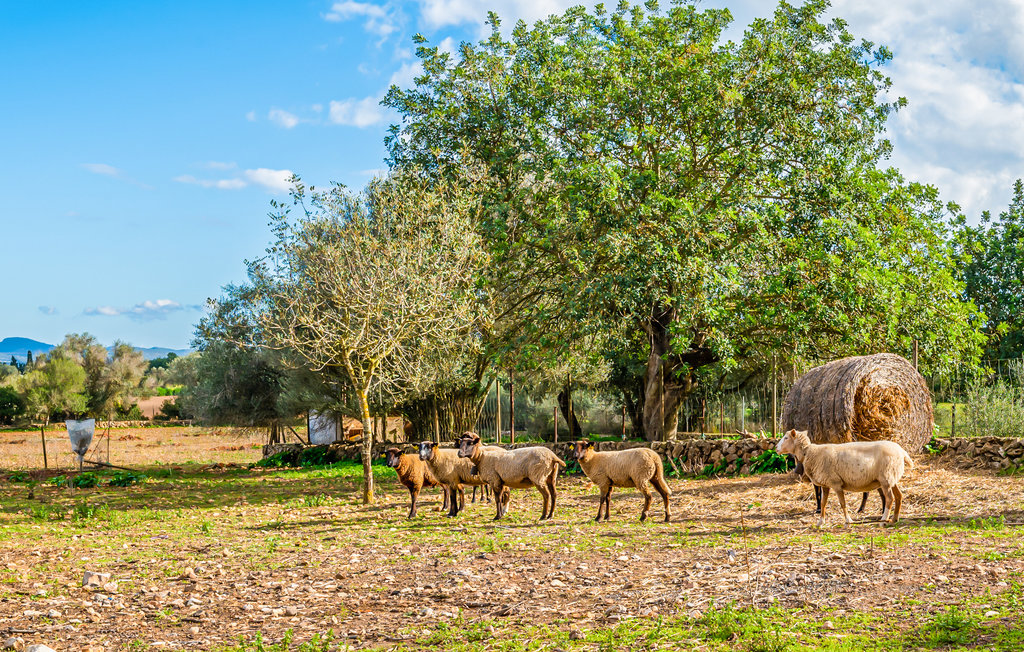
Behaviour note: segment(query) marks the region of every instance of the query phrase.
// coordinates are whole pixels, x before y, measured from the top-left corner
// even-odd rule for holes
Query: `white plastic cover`
[[[95,419],[87,419],[83,420],[65,420],[72,450],[78,457],[80,463],[83,461],[84,457],[90,446],[92,441],[95,429]]]
[[[333,443],[339,441],[343,438],[339,432],[339,419],[334,413],[318,413],[314,411],[310,411],[308,421],[308,433],[310,443],[314,445],[327,444]]]

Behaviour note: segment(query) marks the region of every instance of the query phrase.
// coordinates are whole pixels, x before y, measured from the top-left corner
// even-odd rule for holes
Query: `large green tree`
[[[975,302],[987,318],[985,331],[990,337],[986,353],[987,357],[995,359],[1016,358],[1024,355],[1024,183],[1019,178],[1014,185],[1009,207],[995,218],[986,210],[977,226],[972,226],[960,215],[955,222],[956,234],[955,241],[967,298]]]
[[[463,44],[455,57],[419,41],[423,72],[412,89],[392,88],[384,102],[403,116],[387,140],[393,165],[419,165],[441,178],[457,176],[466,165],[484,166],[489,182],[478,228],[488,242],[499,277],[522,296],[548,298],[520,303],[526,316],[521,338],[558,345],[558,338],[545,338],[545,329],[576,326],[574,337],[627,325],[645,341],[643,428],[649,439],[673,435],[679,402],[702,383],[740,365],[763,364],[773,354],[825,358],[852,353],[891,350],[908,354],[917,339],[925,363],[935,369],[977,355],[979,338],[953,276],[937,193],[881,166],[891,147],[882,136],[887,117],[903,103],[885,101],[891,83],[879,70],[891,53],[855,39],[842,20],[822,21],[828,2],[813,0],[797,7],[782,2],[772,17],[754,21],[737,43],[722,39],[731,14],[723,10],[700,11],[694,3],[620,5],[614,10],[575,8],[529,27],[521,22],[504,38],[494,15],[491,36],[477,44]]]

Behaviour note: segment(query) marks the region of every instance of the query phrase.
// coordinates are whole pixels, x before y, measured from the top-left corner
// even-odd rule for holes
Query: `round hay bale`
[[[933,435],[933,415],[931,395],[923,378],[908,360],[892,353],[843,358],[812,369],[798,379],[786,397],[783,408],[782,423],[785,430],[793,428],[807,430],[814,443],[841,443],[853,441],[890,440],[898,443],[911,453],[918,453]]]

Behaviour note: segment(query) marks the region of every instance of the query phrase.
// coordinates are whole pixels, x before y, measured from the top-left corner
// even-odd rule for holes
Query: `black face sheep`
[[[669,522],[671,517],[669,499],[671,492],[664,478],[663,464],[660,455],[648,448],[636,448],[618,451],[609,451],[599,452],[594,449],[594,441],[575,441],[573,445],[572,454],[579,462],[584,473],[600,489],[600,500],[596,521],[600,521],[603,507],[605,520],[609,520],[610,502],[610,494],[613,487],[636,487],[644,497],[645,501],[640,517],[641,523],[648,517],[653,495],[646,484],[651,483],[663,498],[665,513],[665,522]]]
[[[415,454],[404,454],[398,447],[387,448],[385,455],[386,464],[396,470],[400,483],[407,487],[410,493],[411,503],[408,518],[416,517],[418,495],[422,488],[438,486],[442,488],[443,496],[442,510],[448,510],[450,493],[447,487],[439,482],[425,463]]]
[[[435,442],[424,441],[419,444],[419,458],[426,462],[429,469],[440,483],[448,487],[450,494],[448,517],[455,517],[464,506],[464,494],[463,485],[475,486],[484,484],[484,480],[473,472],[474,464],[469,460],[460,458],[456,449],[442,449]]]
[[[816,505],[814,514],[821,514],[821,509],[822,499],[821,488],[817,486],[813,486]],[[797,477],[809,482],[809,478],[805,475],[802,463],[798,463],[794,469],[793,472]],[[858,514],[863,513],[870,492],[864,492],[862,495],[862,501],[857,511]],[[882,504],[882,512],[885,512],[886,504],[886,500],[884,492],[879,487],[878,491]]]
[[[522,488],[537,487],[543,498],[541,521],[552,517],[556,500],[556,481],[559,470],[565,467],[565,462],[558,458],[550,449],[543,447],[528,447],[510,450],[498,449],[482,446],[479,437],[472,433],[465,433],[459,442],[459,456],[472,461],[481,477],[490,485],[496,504],[496,520],[500,519],[507,511],[510,500],[509,488]]]
[[[896,443],[888,441],[868,441],[837,444],[811,444],[806,431],[789,430],[776,446],[777,453],[792,454],[803,466],[805,475],[813,484],[822,488],[822,507],[818,523],[819,527],[823,524],[830,489],[836,491],[847,523],[853,522],[846,510],[845,491],[865,492],[880,488],[884,494],[886,506],[880,520],[889,521],[889,507],[893,506],[892,521],[898,523],[902,502],[902,493],[897,485],[906,469],[913,469],[913,461],[905,450]]]

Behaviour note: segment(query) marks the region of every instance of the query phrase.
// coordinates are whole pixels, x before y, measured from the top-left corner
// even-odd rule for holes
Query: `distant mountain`
[[[28,351],[32,351],[33,357],[38,356],[47,352],[54,348],[54,345],[45,343],[28,338],[18,337],[7,337],[0,341],[0,363],[5,363],[9,362],[12,356],[20,362],[25,362]]]
[[[27,359],[27,352],[31,351],[34,358],[50,351],[55,345],[49,344],[28,338],[18,337],[7,337],[0,341],[0,365],[9,362],[12,356],[21,363]],[[174,349],[163,347],[151,347],[145,348],[135,347],[148,360],[163,357],[172,352],[183,357],[192,351],[189,349]],[[107,347],[108,352],[112,352],[114,347]]]

